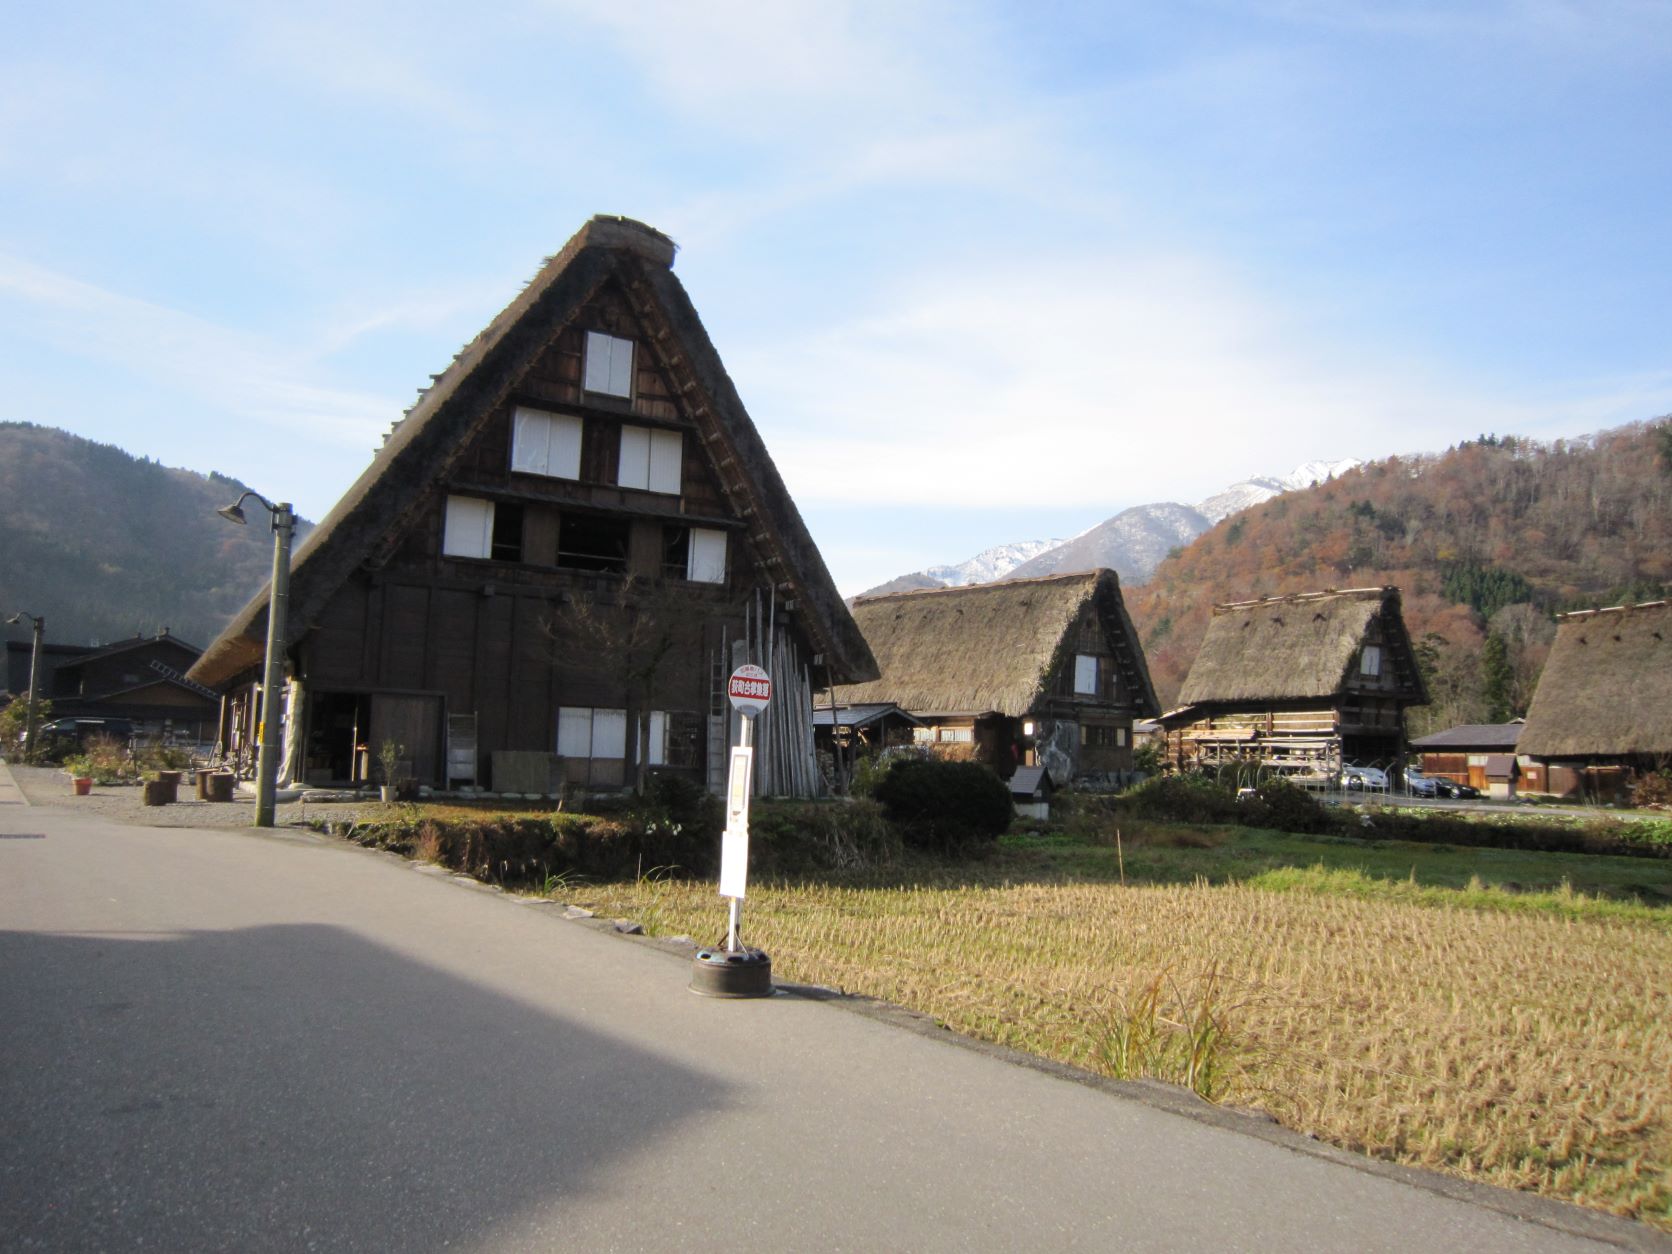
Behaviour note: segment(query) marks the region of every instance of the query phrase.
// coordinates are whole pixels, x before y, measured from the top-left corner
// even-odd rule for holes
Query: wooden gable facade
[[[1020,765],[1046,767],[1057,785],[1117,783],[1132,770],[1132,723],[1160,712],[1140,644],[1124,607],[1116,573],[1102,570],[987,584],[859,598],[852,610],[882,672],[878,680],[840,690],[839,699],[848,703],[892,702],[921,721],[916,740],[941,755],[984,761],[1006,778]]]
[[[650,767],[716,784],[729,729],[723,677],[744,660],[770,665],[781,687],[762,724],[761,783],[768,791],[812,791],[811,689],[875,674],[870,656],[672,268],[672,241],[639,223],[601,217],[590,222],[427,390],[358,481],[301,546],[293,563],[289,657],[294,714],[286,767],[293,780],[316,784],[362,783],[386,740],[404,747],[403,769],[422,782],[549,792],[561,780],[596,788],[626,787]],[[264,641],[266,594],[263,590],[209,649],[193,676],[213,684],[253,685]],[[231,737],[253,728],[254,704],[245,700]]]
[[[1404,756],[1404,708],[1426,703],[1427,695],[1402,616],[1398,588],[1385,587],[1298,594],[1216,606],[1196,659],[1180,693],[1181,706],[1162,717],[1169,763],[1184,769],[1242,762],[1309,779],[1337,775],[1344,764],[1397,766]]]

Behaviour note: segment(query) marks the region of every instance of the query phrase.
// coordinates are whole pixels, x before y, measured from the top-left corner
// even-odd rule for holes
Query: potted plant
[[[378,754],[382,775],[382,782],[380,788],[380,799],[386,803],[393,803],[397,798],[397,788],[396,773],[402,756],[405,752],[405,747],[392,739],[383,741]]]

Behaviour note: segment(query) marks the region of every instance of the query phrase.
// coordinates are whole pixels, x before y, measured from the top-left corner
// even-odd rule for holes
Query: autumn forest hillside
[[[1173,704],[1204,633],[1213,604],[1307,590],[1393,584],[1402,588],[1405,617],[1429,681],[1432,704],[1412,714],[1412,735],[1461,722],[1494,721],[1523,714],[1554,633],[1555,612],[1672,595],[1672,421],[1663,419],[1551,444],[1488,435],[1437,455],[1388,458],[1234,515],[1165,560],[1149,583],[1126,591],[1164,707]]]

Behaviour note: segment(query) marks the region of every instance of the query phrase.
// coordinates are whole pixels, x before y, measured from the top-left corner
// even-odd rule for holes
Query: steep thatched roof
[[[867,597],[856,600],[852,612],[881,669],[881,679],[840,689],[843,702],[893,702],[918,714],[994,712],[1020,718],[1047,697],[1046,685],[1056,666],[1076,650],[1069,634],[1086,606],[1095,605],[1116,649],[1138,713],[1152,715],[1159,710],[1136,634],[1120,597],[1118,577],[1107,569],[1032,579]]]
[[[482,416],[507,399],[553,339],[605,282],[620,281],[657,321],[663,334],[655,347],[712,455],[728,468],[720,477],[737,515],[751,520],[749,535],[773,579],[801,606],[799,619],[839,682],[876,675],[874,664],[785,486],[681,283],[671,272],[676,247],[666,235],[630,219],[598,216],[581,228],[502,312],[461,351],[393,431],[372,463],[293,554],[288,635],[292,641],[314,626],[331,597],[405,518],[417,497],[449,463]],[[261,661],[268,595],[265,585],[205,652],[189,676],[212,686]]]
[[[1298,594],[1216,606],[1196,658],[1178,699],[1182,706],[1329,699],[1344,691],[1361,645],[1374,622],[1380,617],[1386,643],[1404,656],[1396,660],[1410,673],[1411,689],[1406,699],[1425,700],[1411,657],[1410,642],[1402,620],[1398,588],[1386,587]]]
[[[1661,601],[1560,616],[1555,642],[1538,684],[1517,749],[1519,753],[1546,758],[1672,754],[1672,602]]]

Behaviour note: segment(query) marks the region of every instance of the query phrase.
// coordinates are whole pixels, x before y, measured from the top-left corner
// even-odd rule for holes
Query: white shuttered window
[[[1098,659],[1091,655],[1076,655],[1075,666],[1074,693],[1086,695],[1096,695],[1098,691]]]
[[[692,527],[689,537],[687,579],[693,582],[700,582],[722,584],[726,582],[726,533],[718,530]]]
[[[628,398],[632,396],[632,363],[634,346],[632,341],[598,332],[588,332],[586,337],[583,387],[587,391]]]
[[[620,486],[676,495],[681,492],[683,441],[681,433],[628,425],[622,427],[618,476]]]
[[[485,559],[489,558],[492,550],[494,507],[492,502],[463,496],[448,496],[446,504],[443,544],[443,555]]]
[[[512,471],[577,480],[580,476],[582,420],[577,416],[552,413],[520,406],[513,413]]]
[[[668,718],[666,711],[650,711],[646,746],[641,746],[641,758],[648,766],[660,766],[666,763],[667,724]]]
[[[582,759],[590,758],[621,759],[626,756],[626,710],[585,707],[560,707],[558,720],[557,753],[565,758]]]

